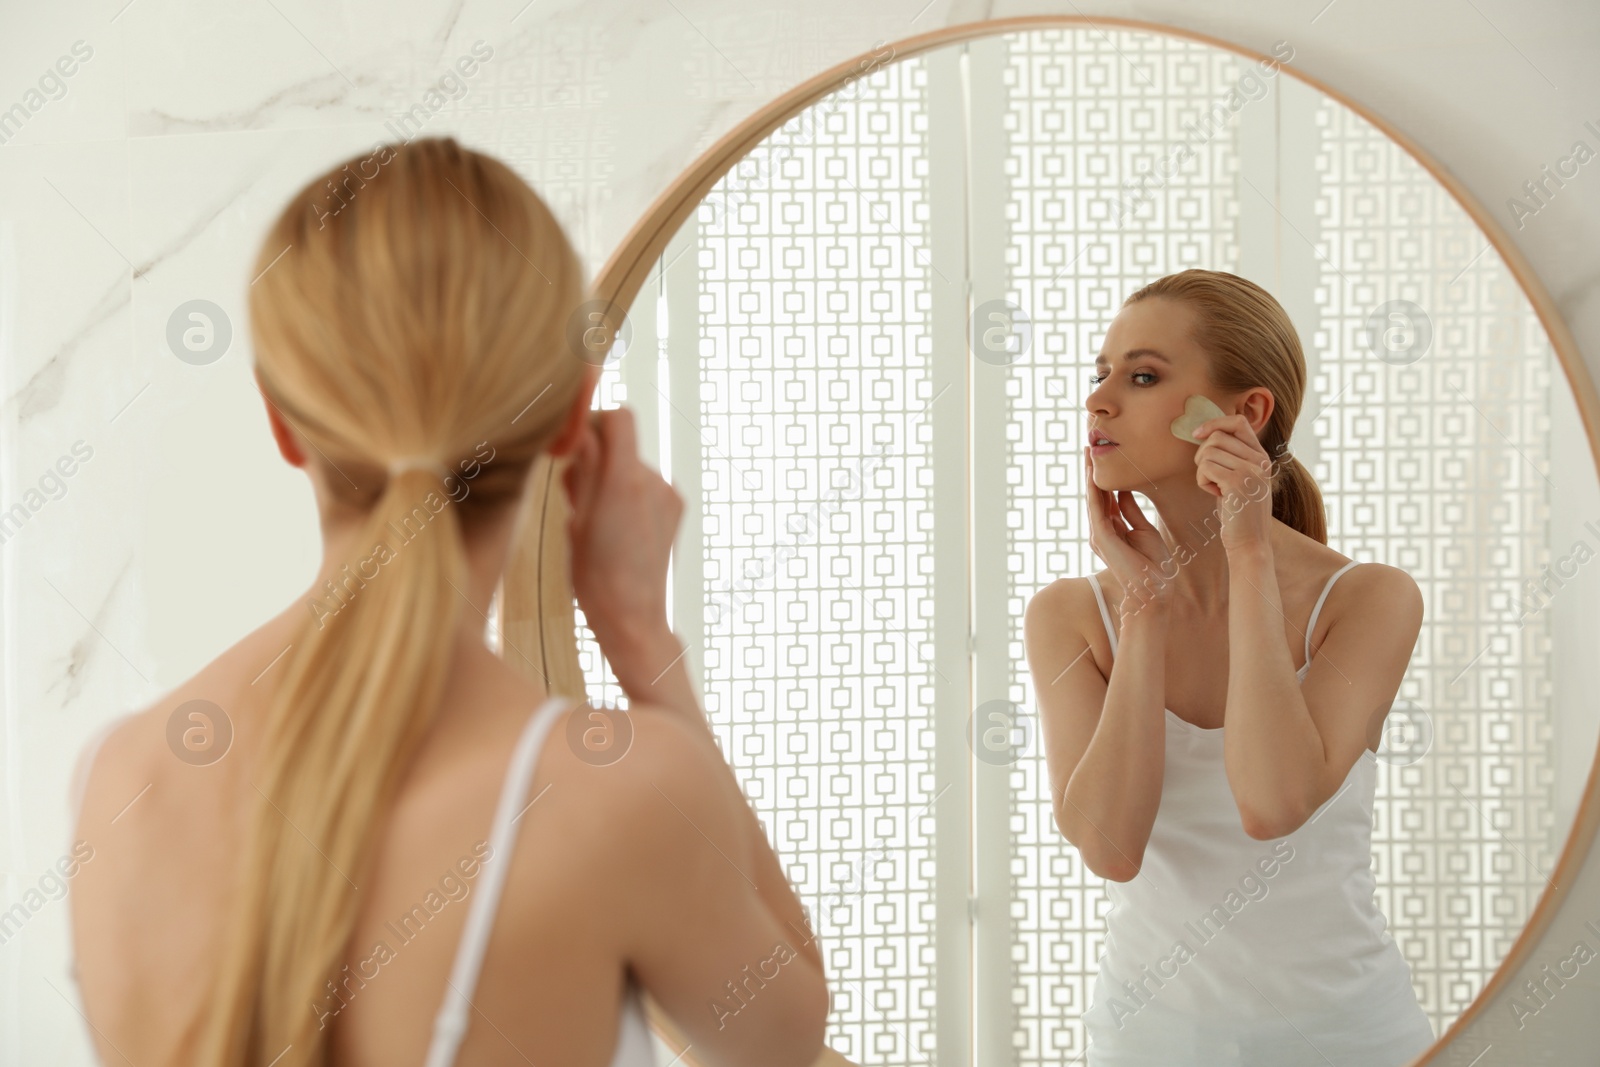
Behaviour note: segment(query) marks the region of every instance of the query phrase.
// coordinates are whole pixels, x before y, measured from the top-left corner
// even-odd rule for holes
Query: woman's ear
[[[266,406],[268,421],[274,438],[283,457],[291,466],[304,467],[306,462],[306,456],[281,412],[266,396],[260,385],[260,377],[256,375],[258,389]]]
[[[586,424],[590,417],[593,393],[602,369],[600,365],[590,364],[586,371],[584,383],[575,398],[562,427],[546,448],[552,456],[560,457],[566,455],[573,450],[586,431]]]
[[[1241,399],[1241,414],[1245,415],[1253,431],[1259,436],[1264,430],[1275,407],[1275,400],[1271,392],[1265,387],[1254,387],[1246,392]]]

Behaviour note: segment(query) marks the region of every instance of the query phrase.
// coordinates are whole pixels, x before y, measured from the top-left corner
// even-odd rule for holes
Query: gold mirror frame
[[[792,117],[879,66],[966,41],[1032,29],[1109,27],[1179,37],[1233,53],[1251,62],[1271,62],[1271,57],[1201,33],[1133,19],[1033,15],[946,27],[883,46],[836,65],[785,93],[731,129],[666,188],[627,235],[593,281],[590,297],[607,302],[606,322],[615,322],[631,307],[650,270],[681,225],[729,170]],[[577,628],[566,529],[569,512],[553,458],[545,454],[534,465],[501,591],[504,647],[537,650],[538,667],[550,692],[586,696],[584,674],[568,642],[546,640],[548,634],[571,634]],[[1503,228],[1442,165],[1396,127],[1325,83],[1285,63],[1278,69],[1339,103],[1371,124],[1415,159],[1470,216],[1501,257],[1528,298],[1566,374],[1596,466],[1600,471],[1600,403],[1575,341],[1545,287]],[[1511,948],[1478,995],[1412,1067],[1425,1067],[1437,1060],[1455,1037],[1509,987],[1514,973],[1523,966],[1560,909],[1600,827],[1600,752],[1598,748],[1574,820],[1550,881]],[[670,1019],[647,997],[650,1024],[676,1048],[687,1043]],[[826,1047],[817,1065],[851,1063]],[[507,660],[526,672],[534,666],[516,658]],[[685,1053],[682,1063],[698,1063]]]

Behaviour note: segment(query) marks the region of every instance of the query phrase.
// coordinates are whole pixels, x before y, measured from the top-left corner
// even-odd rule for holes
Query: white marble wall
[[[516,165],[559,212],[593,273],[670,180],[732,126],[785,89],[873,47],[962,22],[1039,13],[1134,19],[1188,29],[1265,52],[1280,38],[1294,42],[1297,68],[1400,127],[1453,172],[1504,226],[1556,301],[1593,375],[1600,367],[1600,162],[1590,163],[1520,229],[1506,201],[1600,124],[1600,9],[1590,0],[1427,0],[1401,5],[1364,0],[1156,0],[1152,2],[1004,3],[675,0],[418,0],[379,2],[116,0],[58,5],[0,2],[0,513],[22,504],[26,519],[1,548],[0,909],[19,899],[67,847],[66,784],[76,750],[100,723],[173,687],[302,589],[320,554],[309,486],[276,455],[251,381],[244,304],[248,269],[266,221],[313,171],[396,134],[389,122],[416,103],[432,112],[420,133],[449,132]],[[0,950],[0,1064],[92,1062],[66,974],[66,904],[50,900]],[[1589,967],[1522,1031],[1499,1005],[1442,1062],[1531,1063],[1564,1063],[1599,1040],[1600,965]],[[1600,945],[1600,868],[1596,849],[1530,970],[1567,958],[1577,938]],[[234,328],[228,350],[201,366],[177,358],[166,337],[173,312],[192,299],[217,304]],[[487,51],[474,72],[450,83],[458,59]]]

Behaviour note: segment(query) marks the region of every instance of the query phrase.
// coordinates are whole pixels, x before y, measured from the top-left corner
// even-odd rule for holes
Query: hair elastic
[[[388,465],[388,472],[391,479],[397,477],[402,471],[419,468],[433,471],[442,479],[447,478],[452,472],[432,456],[408,456],[394,459]]]

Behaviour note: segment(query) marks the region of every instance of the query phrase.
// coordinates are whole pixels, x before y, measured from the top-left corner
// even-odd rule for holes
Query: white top
[[[471,1005],[516,840],[514,821],[527,806],[526,796],[544,739],[568,701],[555,695],[530,716],[511,757],[490,832],[491,858],[482,865],[482,876],[469,909],[443,1001],[436,1017],[425,1067],[449,1067],[455,1062],[460,1045],[475,1012]],[[657,1067],[654,1045],[637,984],[630,979],[624,996],[617,1043],[610,1067]],[[71,805],[75,830],[90,766],[103,740],[125,715],[106,723],[86,745],[86,752],[71,788]],[[75,984],[77,979],[75,957],[68,967]]]
[[[1295,832],[1270,842],[1246,835],[1224,769],[1223,727],[1203,729],[1166,710],[1164,774],[1160,802],[1138,876],[1127,882],[1106,881],[1111,908],[1091,1006],[1083,1017],[1088,1036],[1087,1067],[1159,1064],[1171,1067],[1402,1067],[1433,1044],[1433,1030],[1412,989],[1410,972],[1376,904],[1370,844],[1378,758],[1365,748],[1339,789]],[[1352,560],[1329,577],[1306,627],[1306,658],[1296,675],[1302,682],[1310,663],[1310,635],[1333,582],[1356,563]],[[1089,576],[1114,653],[1118,643],[1103,594],[1093,574]]]
[[[471,1003],[516,839],[513,821],[527,805],[526,797],[542,743],[567,701],[554,695],[530,717],[512,756],[489,838],[493,862],[486,864],[478,892],[471,904],[441,1008],[438,1013],[425,1067],[451,1067],[474,1012]],[[624,998],[617,1044],[610,1067],[657,1067],[651,1035],[642,1007],[639,988],[630,979]]]

